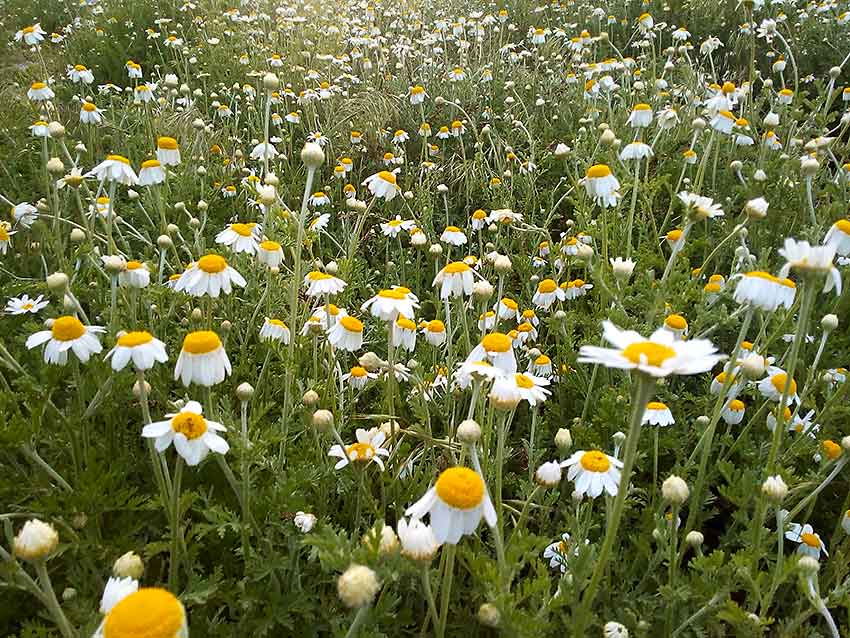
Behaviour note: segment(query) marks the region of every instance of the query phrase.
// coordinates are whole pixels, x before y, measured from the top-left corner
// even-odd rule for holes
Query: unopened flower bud
[[[687,484],[681,477],[674,475],[670,475],[662,484],[661,490],[663,499],[675,505],[682,505],[687,499],[689,495],[689,489]]]
[[[134,552],[129,551],[118,558],[113,565],[112,571],[114,576],[118,578],[132,578],[137,580],[141,578],[144,570],[143,562],[140,556]]]
[[[797,565],[800,571],[807,577],[811,577],[817,574],[820,568],[820,564],[818,560],[811,556],[803,556],[798,559]]]
[[[49,289],[56,294],[63,294],[68,287],[69,279],[67,275],[63,272],[57,272],[47,276],[46,282]]]
[[[824,316],[821,321],[821,327],[825,333],[829,333],[836,329],[838,326],[839,321],[836,315],[831,313]]]
[[[279,88],[280,82],[278,76],[275,74],[270,72],[265,74],[263,78],[263,86],[266,90],[270,92],[275,91]]]
[[[242,382],[236,389],[236,394],[240,401],[245,402],[250,401],[254,394],[254,387],[250,384],[246,382]]]
[[[59,175],[64,174],[65,170],[65,166],[59,157],[53,157],[47,161],[46,168],[48,172],[54,175]]]
[[[704,542],[704,536],[700,531],[692,530],[686,535],[685,540],[686,544],[692,547],[700,547]]]
[[[314,412],[311,420],[314,427],[321,431],[328,429],[333,425],[334,421],[333,415],[329,410],[319,409]]]
[[[494,287],[488,282],[484,280],[478,280],[473,285],[473,295],[479,299],[485,300],[490,298],[494,292]]]
[[[303,404],[309,407],[316,405],[320,399],[319,395],[313,390],[308,390],[302,395],[302,400]]]
[[[570,430],[566,428],[560,428],[557,432],[554,438],[554,442],[559,451],[563,454],[567,452],[571,448],[573,443]]]
[[[462,421],[458,427],[456,435],[457,439],[466,444],[473,445],[479,441],[481,437],[481,427],[474,419],[467,419]]]
[[[374,571],[366,566],[352,564],[339,578],[337,584],[338,595],[344,604],[350,608],[360,608],[372,603],[380,588],[380,584]]]
[[[787,494],[788,490],[787,486],[780,475],[776,475],[774,476],[769,476],[764,482],[761,489],[766,496],[777,503],[781,502]]]
[[[561,482],[561,465],[556,461],[550,461],[540,465],[535,472],[534,479],[537,484],[543,487],[555,487]]]
[[[70,233],[70,241],[75,244],[79,244],[86,240],[86,235],[85,231],[79,228],[73,228]]]
[[[325,159],[325,155],[323,150],[320,145],[308,141],[304,146],[301,152],[301,161],[309,168],[316,169],[324,163]]]
[[[13,550],[16,557],[32,562],[43,560],[53,553],[58,545],[59,537],[57,532],[52,525],[37,519],[31,519],[25,523],[13,540]]]
[[[497,607],[491,603],[484,603],[479,608],[477,616],[479,623],[490,628],[498,628],[501,621],[501,616]]]

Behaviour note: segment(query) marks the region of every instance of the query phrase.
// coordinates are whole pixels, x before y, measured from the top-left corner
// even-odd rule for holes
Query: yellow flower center
[[[841,456],[842,452],[842,447],[831,440],[825,440],[822,445],[825,453],[829,459],[834,460]]]
[[[46,88],[46,84],[43,82],[36,82],[32,83],[31,88],[35,90],[40,90]]]
[[[842,219],[835,222],[834,226],[844,234],[850,235],[850,220]]]
[[[512,310],[517,310],[518,306],[517,302],[509,298],[506,297],[501,300],[501,304]]]
[[[97,109],[96,105],[90,102],[84,102],[81,109],[87,112],[93,112],[97,110]]]
[[[123,347],[128,347],[130,348],[149,343],[153,340],[153,336],[149,333],[145,331],[132,331],[134,332],[129,332],[121,336],[117,341],[117,345]]]
[[[142,162],[141,167],[143,169],[157,168],[161,166],[160,161],[153,159]]]
[[[142,588],[121,600],[108,614],[105,621],[103,631],[104,638],[174,638],[180,630],[185,618],[183,607],[175,596],[166,590],[157,588]]]
[[[5,226],[1,225],[0,226],[0,241],[4,241],[4,242],[9,240],[9,234]]]
[[[268,322],[269,324],[282,328],[287,329],[287,327],[285,323],[281,320],[277,319],[269,319]]]
[[[387,289],[379,291],[378,295],[379,297],[397,300],[402,300],[406,298],[406,294],[405,289],[395,288],[397,289]]]
[[[130,166],[130,161],[125,157],[120,155],[114,154],[109,154],[106,159],[110,161],[115,161]]]
[[[551,359],[546,355],[541,354],[540,356],[535,359],[535,364],[541,366],[547,365],[551,364]]]
[[[634,106],[634,111],[649,111],[652,109],[651,108],[648,104],[644,103],[639,103]]]
[[[61,341],[71,341],[80,338],[85,332],[85,327],[76,317],[70,316],[62,316],[55,320],[51,328],[52,338]]]
[[[218,255],[210,254],[202,257],[197,261],[198,268],[207,273],[212,274],[223,272],[227,267],[227,263],[225,259]]]
[[[733,399],[729,405],[729,409],[735,412],[742,412],[745,408],[745,404],[741,401],[737,399]]]
[[[585,452],[580,459],[580,463],[583,469],[590,472],[602,473],[607,472],[610,466],[610,462],[607,456],[602,452],[594,450]]]
[[[399,328],[410,331],[416,331],[416,324],[411,320],[401,315],[399,315],[396,321],[396,324]]]
[[[176,433],[182,433],[187,439],[192,440],[202,436],[207,430],[207,424],[205,419],[202,415],[191,412],[181,412],[172,418],[171,423],[172,430]]]
[[[350,369],[350,373],[352,377],[362,378],[367,376],[367,371],[364,367],[356,366]]]
[[[341,324],[347,331],[352,332],[363,333],[363,323],[359,320],[349,315],[345,315],[339,320]]]
[[[248,237],[252,236],[254,227],[257,225],[253,223],[235,223],[230,225],[230,229],[239,235],[243,237]]]
[[[820,548],[820,539],[816,534],[812,533],[804,533],[800,535],[800,540],[806,545],[813,548]]]
[[[478,473],[466,467],[454,467],[444,470],[440,475],[435,486],[437,494],[442,501],[453,508],[464,510],[470,510],[480,505],[483,499],[485,487],[482,479]]]
[[[512,347],[511,339],[506,334],[495,332],[487,335],[482,339],[481,344],[486,352],[507,353]]]
[[[603,164],[598,164],[592,166],[587,170],[586,175],[587,178],[603,178],[611,175],[611,170],[607,165]]]
[[[397,182],[395,174],[389,171],[380,171],[377,176],[382,180],[390,184],[396,186]]]
[[[22,29],[22,33],[27,34],[33,33],[34,31],[34,27],[32,26],[27,26]]]
[[[462,262],[451,262],[445,266],[444,271],[447,274],[458,274],[466,272],[470,270],[470,267],[466,263],[461,261]]]
[[[784,393],[788,378],[786,373],[777,373],[770,378],[770,381],[776,391],[781,394]],[[789,391],[789,396],[793,396],[796,395],[797,389],[797,385],[795,380],[791,379]]]
[[[552,293],[557,289],[557,285],[555,281],[551,279],[544,279],[539,283],[538,288],[538,292],[545,294]]]
[[[665,320],[666,326],[674,330],[685,330],[688,326],[687,321],[680,315],[669,315]]]
[[[126,263],[126,269],[129,270],[135,270],[139,269],[143,267],[143,265],[140,261],[131,260]]]
[[[650,402],[646,405],[648,410],[654,410],[658,411],[662,410],[666,410],[667,408],[666,404],[659,402]]]
[[[518,387],[525,389],[530,389],[534,387],[534,383],[527,375],[521,374],[514,374],[515,382]]]
[[[271,252],[275,252],[280,249],[280,244],[274,241],[270,240],[266,240],[260,243],[260,247],[264,250]]]
[[[220,339],[216,333],[211,331],[197,331],[189,333],[184,339],[182,351],[192,354],[206,354],[215,351],[221,347],[221,343]]]
[[[443,322],[435,319],[427,323],[427,331],[434,333],[441,333],[445,332],[445,326]]]
[[[624,357],[633,363],[638,364],[645,363],[655,367],[659,367],[667,360],[675,356],[676,352],[673,348],[660,344],[649,341],[644,341],[631,344],[624,349],[622,353]]]
[[[350,461],[355,462],[366,462],[371,461],[375,454],[374,447],[368,443],[360,443],[358,442],[346,447],[346,452]]]

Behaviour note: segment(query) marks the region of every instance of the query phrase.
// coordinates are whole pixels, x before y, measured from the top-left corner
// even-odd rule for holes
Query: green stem
[[[48,573],[45,560],[38,560],[35,564],[35,568],[43,595],[45,604],[64,638],[77,638],[77,633],[73,628],[62,610],[54,591],[51,580]]]

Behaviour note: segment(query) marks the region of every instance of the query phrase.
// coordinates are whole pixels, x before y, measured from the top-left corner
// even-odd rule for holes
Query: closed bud
[[[146,381],[142,381],[143,386],[140,384],[140,380],[136,380],[133,385],[132,390],[133,394],[136,399],[140,399],[142,396],[142,390],[144,387],[144,392],[145,396],[149,396],[151,389],[150,384]]]
[[[118,578],[132,578],[137,580],[141,578],[144,570],[144,566],[141,557],[134,552],[129,551],[117,559],[113,565],[112,571],[114,576]]]
[[[484,280],[478,280],[473,285],[473,295],[479,299],[484,300],[488,299],[494,294],[494,287],[488,282]]]
[[[65,167],[62,161],[57,157],[53,157],[48,160],[46,167],[48,172],[56,176],[64,174],[65,170]]]
[[[479,623],[490,628],[498,628],[501,621],[501,616],[497,607],[491,603],[484,603],[479,608],[477,616]]]
[[[49,289],[56,294],[63,294],[68,287],[69,279],[65,273],[61,272],[57,272],[47,276],[46,282]]]
[[[308,168],[317,169],[325,162],[325,155],[323,150],[319,144],[309,142],[304,145],[300,155],[301,160]]]
[[[479,441],[481,437],[481,427],[474,419],[466,419],[459,424],[456,435],[458,440],[469,445],[473,445]]]
[[[165,250],[170,249],[173,245],[173,241],[169,236],[164,234],[165,235],[160,235],[157,239],[157,245],[161,250]]]
[[[343,603],[350,608],[360,608],[371,604],[380,588],[380,584],[374,571],[368,567],[362,565],[352,564],[339,578],[337,584],[338,595]]]
[[[681,478],[675,475],[671,475],[661,484],[662,496],[666,501],[675,505],[681,505],[686,501],[689,496],[689,489],[687,483]]]
[[[699,547],[704,543],[704,536],[700,531],[692,530],[686,535],[685,540],[686,544],[694,548]]]
[[[318,394],[312,389],[305,392],[302,397],[302,403],[306,406],[311,407],[315,405],[319,402],[320,398]]]
[[[79,244],[86,240],[86,235],[85,231],[79,228],[73,228],[70,233],[70,241],[75,244]]]
[[[275,74],[270,72],[265,74],[263,78],[263,86],[266,90],[270,92],[275,91],[279,88],[280,82],[278,76]]]
[[[801,556],[797,562],[797,566],[803,575],[807,577],[812,577],[816,575],[820,568],[820,564],[818,560],[811,556]]]
[[[554,438],[554,442],[558,450],[563,454],[564,454],[571,448],[573,443],[570,430],[566,428],[560,428],[557,432]]]
[[[601,135],[599,142],[604,146],[612,146],[616,140],[616,136],[614,132],[610,129],[605,129]]]
[[[837,316],[834,314],[827,314],[822,318],[821,323],[822,328],[825,333],[829,333],[836,329],[838,326],[839,321]]]
[[[59,537],[57,532],[52,525],[37,519],[31,519],[25,523],[13,540],[13,550],[16,557],[32,562],[43,560],[53,553],[58,545]]]
[[[321,431],[329,429],[334,423],[334,419],[333,415],[329,410],[319,409],[314,412],[311,420],[313,427]]]
[[[762,492],[770,499],[776,503],[781,502],[787,494],[788,490],[787,486],[780,475],[776,475],[774,476],[769,476],[762,485]]]
[[[254,387],[250,384],[246,382],[242,382],[236,389],[236,394],[240,401],[245,402],[250,401],[254,394]]]
[[[62,139],[65,135],[65,128],[62,124],[57,121],[51,121],[48,126],[48,132],[51,138],[56,139]]]
[[[535,472],[534,479],[537,484],[543,487],[556,487],[561,482],[561,465],[556,461],[550,461],[540,465]]]

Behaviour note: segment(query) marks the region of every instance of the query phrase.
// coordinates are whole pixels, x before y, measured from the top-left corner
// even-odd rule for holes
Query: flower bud
[[[236,393],[237,397],[240,401],[245,402],[250,401],[254,394],[254,387],[250,384],[246,382],[242,382],[236,389]]]
[[[498,255],[494,261],[494,266],[495,270],[501,274],[509,272],[512,268],[512,263],[509,257],[505,255]]]
[[[616,140],[616,136],[614,132],[610,128],[605,130],[604,130],[600,137],[599,141],[601,145],[606,146],[612,146]]]
[[[388,364],[372,351],[368,351],[359,357],[358,360],[359,365],[365,368],[369,371],[375,371],[387,365]]]
[[[570,430],[566,428],[560,428],[557,432],[554,438],[554,442],[559,451],[564,454],[571,448],[573,443]]]
[[[689,496],[689,489],[687,484],[681,477],[674,475],[670,475],[662,484],[661,490],[664,500],[675,505],[681,505],[686,501]]]
[[[304,146],[301,152],[301,160],[308,168],[317,169],[325,162],[325,155],[323,150],[320,145],[308,141]]]
[[[699,547],[704,543],[704,536],[700,531],[692,530],[686,535],[685,539],[685,543],[694,548]]]
[[[821,326],[824,332],[828,334],[837,328],[839,322],[838,317],[834,314],[827,314],[822,318],[821,322]]]
[[[65,128],[62,124],[57,121],[51,121],[48,126],[48,132],[51,138],[56,139],[62,139],[65,135]]]
[[[118,578],[132,578],[137,580],[141,578],[144,570],[143,562],[140,556],[134,552],[129,551],[118,558],[113,565],[112,570],[114,576]]]
[[[487,627],[494,628],[498,628],[501,621],[501,616],[497,607],[491,603],[484,603],[479,608],[477,616],[479,623]]]
[[[787,494],[788,490],[787,486],[780,475],[776,475],[774,476],[769,476],[764,482],[761,489],[766,496],[777,503],[781,502]]]
[[[59,537],[57,532],[52,525],[37,519],[31,519],[25,523],[13,540],[13,550],[16,557],[32,562],[43,560],[53,553],[58,545]]]
[[[473,445],[479,441],[481,437],[481,429],[479,424],[473,419],[466,419],[459,424],[457,431],[456,438],[462,442],[471,445]]]
[[[629,633],[626,627],[620,623],[612,621],[608,621],[603,628],[603,638],[629,638]]]
[[[278,76],[275,74],[270,72],[265,74],[263,78],[263,86],[266,90],[270,92],[275,91],[279,88],[280,82]]]
[[[494,287],[488,282],[484,280],[478,280],[473,285],[473,295],[482,300],[490,299],[494,292]]]
[[[293,521],[297,529],[303,533],[309,533],[315,525],[316,521],[316,516],[311,513],[306,513],[302,511],[298,511],[294,517]]]
[[[323,431],[328,429],[333,426],[334,420],[333,414],[329,410],[319,409],[314,412],[312,418],[312,425],[318,430]]]
[[[350,608],[360,608],[371,604],[380,588],[377,576],[373,570],[365,566],[353,564],[339,577],[337,584],[338,595],[344,604]]]
[[[169,236],[164,234],[165,235],[160,235],[157,239],[157,246],[162,250],[166,250],[173,247],[173,241]]]
[[[151,385],[146,381],[141,382],[145,385],[140,385],[140,380],[137,379],[134,383],[132,389],[133,396],[138,399],[142,397],[142,387],[144,387],[145,396],[149,396],[151,391]]]
[[[804,576],[811,577],[816,575],[820,568],[820,564],[818,560],[811,556],[801,556],[797,562],[797,566]]]
[[[302,397],[302,401],[304,405],[308,406],[312,406],[316,405],[319,401],[320,397],[314,390],[307,390]]]
[[[378,542],[378,550],[379,554],[386,555],[394,553],[399,549],[399,539],[392,527],[384,524],[379,532],[376,526],[367,531],[362,538],[362,543],[368,547],[372,547],[377,540]]]
[[[46,164],[46,168],[48,172],[54,175],[60,175],[65,173],[65,167],[60,158],[56,157],[51,157]]]
[[[561,465],[556,461],[550,461],[540,465],[535,472],[534,479],[537,484],[543,487],[554,487],[558,486],[561,480]]]
[[[67,275],[63,272],[57,272],[47,276],[46,282],[49,289],[56,294],[63,294],[68,287],[69,279]]]
[[[75,244],[79,244],[86,240],[86,235],[85,231],[79,228],[73,228],[70,233],[70,241]]]

